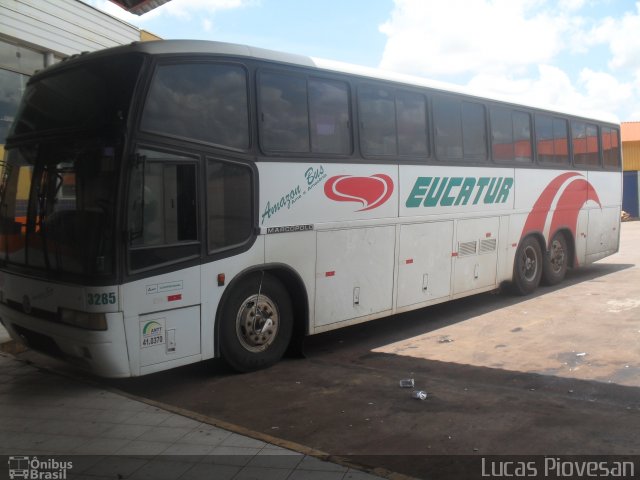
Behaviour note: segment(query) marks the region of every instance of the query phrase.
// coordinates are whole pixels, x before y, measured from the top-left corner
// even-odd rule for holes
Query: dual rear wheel
[[[569,251],[566,236],[561,232],[557,232],[552,239],[548,251],[544,253],[538,240],[532,236],[526,237],[520,244],[516,253],[512,285],[516,293],[522,295],[530,294],[537,288],[541,281],[547,285],[556,285],[564,279],[569,263]]]

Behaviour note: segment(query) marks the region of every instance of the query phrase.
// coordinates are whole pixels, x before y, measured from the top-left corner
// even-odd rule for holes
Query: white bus
[[[237,45],[197,41],[162,41],[129,45],[68,59],[31,77],[8,141],[0,194],[0,319],[13,338],[103,376],[123,377],[147,374],[219,356],[240,372],[266,367],[278,361],[294,339],[494,289],[509,281],[520,295],[534,291],[540,282],[558,284],[568,268],[590,263],[618,251],[621,199],[620,126],[611,118],[590,118],[485,98],[417,79]]]

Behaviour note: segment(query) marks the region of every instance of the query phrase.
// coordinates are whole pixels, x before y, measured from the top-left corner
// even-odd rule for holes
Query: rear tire
[[[220,326],[221,353],[226,362],[237,371],[246,372],[267,368],[278,362],[287,349],[292,335],[293,319],[291,302],[285,287],[274,277],[266,273],[264,274],[253,274],[234,287],[224,302],[219,320]]]
[[[563,233],[558,232],[553,237],[550,244],[549,250],[544,257],[543,274],[542,278],[543,284],[551,286],[559,283],[564,279],[568,266],[569,252],[566,239]]]
[[[534,237],[530,236],[523,239],[517,250],[514,262],[514,267],[512,284],[514,292],[519,295],[527,295],[531,293],[538,287],[542,275],[543,265],[543,260],[542,251],[539,243]]]

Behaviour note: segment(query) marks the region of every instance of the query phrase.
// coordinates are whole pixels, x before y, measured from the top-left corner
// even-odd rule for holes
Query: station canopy
[[[138,15],[142,15],[164,4],[169,2],[171,0],[110,0],[114,3],[129,12]]]

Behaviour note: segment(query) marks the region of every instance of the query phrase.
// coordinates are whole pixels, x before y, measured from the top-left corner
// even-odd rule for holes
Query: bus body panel
[[[251,249],[244,253],[233,257],[161,275],[153,276],[122,285],[123,310],[128,313],[124,320],[127,333],[129,361],[132,375],[142,375],[214,357],[214,329],[217,306],[227,285],[243,270],[264,263],[264,238],[259,236]],[[225,285],[219,286],[217,282],[218,274],[225,274]]]
[[[258,164],[260,176],[260,189],[259,224],[261,228],[275,227],[385,218],[396,218],[398,211],[398,197],[394,190],[397,183],[398,165],[345,164],[331,163],[320,164],[311,162],[291,163],[283,163],[263,162]]]
[[[451,276],[453,257],[452,257],[454,238],[454,221],[438,221],[429,223],[406,224],[400,225],[400,239],[398,268],[397,309],[449,297],[451,293]]]
[[[237,312],[223,312],[225,294],[256,272],[271,270],[294,298],[295,313],[304,333],[314,334],[490,290],[513,278],[516,252],[526,237],[536,237],[545,256],[555,235],[564,234],[572,257],[569,266],[586,265],[619,249],[621,194],[619,127],[608,119],[589,120],[590,130],[580,133],[581,118],[477,96],[420,80],[239,46],[214,43],[169,41],[134,45],[71,59],[35,76],[27,88],[32,93],[57,75],[78,74],[90,67],[98,72],[129,72],[128,89],[117,89],[118,102],[102,105],[115,115],[96,115],[97,120],[114,120],[113,126],[94,125],[99,138],[82,141],[61,129],[60,119],[82,130],[75,113],[38,127],[29,116],[34,107],[18,115],[17,128],[8,142],[3,203],[0,243],[7,271],[0,273],[0,317],[11,335],[103,376],[139,376],[214,357],[219,352],[216,335],[221,322],[235,322]],[[151,229],[153,193],[164,193],[167,234],[162,241],[144,237]],[[201,102],[173,102],[174,111],[159,108],[165,99],[136,98],[160,85],[176,92],[175,99],[200,98]],[[288,82],[274,84],[283,103],[266,94],[269,76],[294,76],[302,90],[289,98]],[[104,320],[107,330],[88,330],[60,322],[77,314]],[[186,245],[188,253],[154,259],[152,249],[148,262],[136,263],[132,256],[157,247],[178,251]],[[219,77],[233,94],[220,96],[198,72],[223,72],[232,63],[236,64]],[[125,277],[122,285],[78,286],[43,279],[59,274],[91,283],[112,284]],[[544,126],[559,119],[566,127],[559,137],[549,137]],[[27,188],[32,169],[49,188]],[[292,106],[301,111],[295,128],[289,128],[290,115],[283,111]],[[281,114],[276,126],[268,112]],[[131,263],[149,270],[130,271]],[[33,270],[33,277],[8,272],[20,272]],[[283,140],[269,144],[270,133]],[[228,101],[229,110],[215,110]],[[125,70],[112,67],[122,60]]]
[[[393,304],[393,286],[395,258],[395,226],[383,226],[318,232],[315,317],[315,326],[327,325],[383,312],[391,312]]]
[[[307,295],[307,304],[308,318],[295,320],[305,322],[303,330],[307,335],[315,332],[315,313],[314,309],[316,288],[316,266],[317,232],[312,230],[295,232],[288,232],[264,235],[265,263],[269,265],[285,265],[299,276]]]

